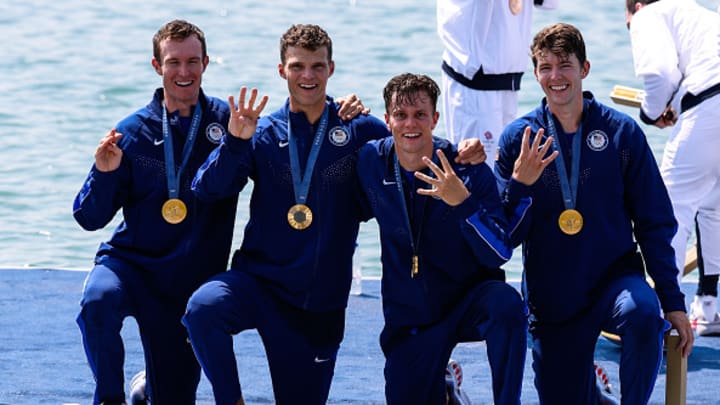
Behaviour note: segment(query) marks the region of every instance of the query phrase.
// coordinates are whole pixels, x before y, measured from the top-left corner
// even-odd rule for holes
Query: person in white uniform
[[[639,115],[643,122],[661,127],[675,126],[665,146],[661,167],[661,172],[672,202],[679,229],[673,241],[678,267],[683,268],[686,250],[697,219],[699,245],[705,274],[701,276],[698,291],[690,308],[690,319],[699,335],[720,334],[720,317],[717,312],[717,276],[720,272],[720,159],[716,156],[720,148],[720,14],[697,4],[695,0],[626,0],[626,20],[630,33],[636,75],[642,80],[646,94]]]
[[[533,6],[546,9],[557,8],[558,0],[437,0],[437,30],[444,47],[442,68],[441,93],[446,135],[453,143],[472,137],[480,138],[483,143],[490,167],[494,165],[499,135],[507,124],[516,118],[518,106],[518,93],[522,76],[528,65],[528,49],[531,38]]]

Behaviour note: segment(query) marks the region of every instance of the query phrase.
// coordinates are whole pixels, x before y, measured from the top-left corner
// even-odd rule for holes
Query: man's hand
[[[677,119],[677,114],[675,110],[669,105],[657,121],[652,125],[654,125],[662,129],[667,127],[672,126],[676,123]]]
[[[483,145],[478,138],[470,138],[459,141],[458,145],[458,155],[455,159],[455,163],[476,165],[485,162],[487,157]]]
[[[258,106],[254,106],[257,98],[258,92],[257,88],[252,88],[247,107],[245,104],[245,100],[247,93],[247,88],[243,86],[240,90],[238,108],[235,107],[234,97],[232,95],[228,97],[228,101],[231,114],[228,125],[228,128],[232,136],[246,140],[251,138],[255,132],[258,119],[268,100],[268,96],[263,96]]]
[[[436,153],[442,165],[442,169],[435,164],[426,156],[422,157],[423,161],[432,171],[436,177],[434,178],[418,171],[414,173],[415,177],[431,185],[432,189],[418,188],[417,193],[421,195],[438,197],[451,206],[459,205],[469,197],[470,193],[465,186],[462,180],[457,176],[442,150],[438,149]]]
[[[350,94],[336,99],[336,102],[339,104],[340,108],[338,112],[338,116],[342,119],[346,120],[350,120],[360,114],[366,115],[370,113],[370,109],[363,106],[361,99],[354,94]]]
[[[537,181],[544,170],[558,155],[559,151],[553,151],[551,155],[546,158],[543,158],[547,153],[553,141],[553,137],[548,137],[543,145],[540,145],[541,140],[544,133],[544,129],[539,129],[531,146],[529,140],[531,129],[529,126],[524,129],[520,154],[515,162],[512,177],[516,181],[525,185],[529,186],[533,184]]]
[[[102,138],[95,152],[95,167],[101,172],[108,172],[116,170],[120,165],[123,153],[121,149],[115,144],[123,135],[115,130],[117,129],[113,129]]]
[[[687,358],[691,352],[694,340],[693,332],[690,323],[686,314],[684,311],[673,311],[665,314],[665,318],[672,324],[672,328],[677,330],[680,338],[680,342],[676,348],[668,348],[668,351],[672,349],[681,352],[682,356]]]

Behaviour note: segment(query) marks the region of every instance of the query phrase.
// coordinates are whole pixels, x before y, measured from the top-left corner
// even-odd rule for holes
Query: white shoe
[[[457,361],[450,359],[447,366],[445,375],[446,385],[448,396],[448,405],[472,405],[466,393],[462,390],[461,386],[463,381],[463,374],[462,369]]]
[[[605,369],[596,363],[594,363],[595,372],[599,403],[603,405],[619,405],[619,401],[614,397],[611,388],[608,375]]]
[[[720,315],[717,311],[717,297],[709,296],[696,296],[690,306],[689,320],[699,336],[720,336]]]

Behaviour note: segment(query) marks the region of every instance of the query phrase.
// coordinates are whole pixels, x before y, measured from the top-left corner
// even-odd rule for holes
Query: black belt
[[[686,111],[696,106],[701,103],[701,102],[718,94],[720,94],[720,83],[719,83],[701,92],[697,95],[688,92],[682,97],[681,102],[681,113]]]
[[[482,68],[474,75],[472,79],[469,79],[454,70],[443,60],[442,67],[443,71],[449,76],[456,81],[467,87],[477,90],[489,90],[493,91],[508,90],[516,91],[520,89],[520,84],[523,73],[489,74],[484,74]]]

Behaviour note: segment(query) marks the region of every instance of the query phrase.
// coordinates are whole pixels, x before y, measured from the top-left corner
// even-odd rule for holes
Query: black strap
[[[718,83],[705,90],[701,92],[697,95],[688,92],[682,97],[681,102],[681,113],[686,111],[696,106],[701,103],[701,102],[718,94],[720,94],[720,83]]]
[[[477,90],[489,90],[493,91],[508,90],[516,91],[520,89],[520,83],[523,72],[516,73],[496,74],[483,74],[482,66],[472,79],[469,79],[454,70],[444,60],[441,67],[445,73],[456,81],[469,88]]]

